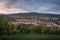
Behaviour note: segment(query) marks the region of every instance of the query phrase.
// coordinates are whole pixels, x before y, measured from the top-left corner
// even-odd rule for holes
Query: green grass
[[[22,34],[18,35],[9,35],[7,36],[7,40],[60,40],[60,35],[45,35],[33,34]],[[2,39],[0,36],[0,40]]]

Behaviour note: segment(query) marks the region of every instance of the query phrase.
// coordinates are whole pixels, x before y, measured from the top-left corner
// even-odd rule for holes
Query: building
[[[58,30],[58,25],[54,23],[50,22],[46,24],[48,25],[47,26],[52,32],[56,32],[57,28]]]
[[[11,21],[10,23],[15,25],[24,24],[29,24],[38,25],[39,23],[40,22],[36,19],[16,19],[15,21]]]

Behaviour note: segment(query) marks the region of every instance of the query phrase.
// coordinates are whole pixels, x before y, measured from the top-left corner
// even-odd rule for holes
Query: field
[[[41,34],[43,35],[37,34],[20,34],[18,35],[7,35],[6,40],[60,40],[60,35],[47,35]],[[1,35],[0,37],[0,40],[2,39]]]

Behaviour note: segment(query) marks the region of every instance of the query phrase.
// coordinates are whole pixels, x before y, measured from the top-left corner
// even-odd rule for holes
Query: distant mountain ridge
[[[31,12],[29,13],[19,13],[13,14],[9,14],[9,16],[34,16],[37,17],[35,16],[40,17],[53,17],[60,18],[60,14],[55,14],[43,13]]]
[[[43,13],[31,12],[29,13],[18,13],[6,15],[7,14],[0,14],[0,16],[5,16],[3,17],[8,16],[28,16],[26,17],[30,16],[39,17],[53,17],[60,18],[60,14],[55,14]]]

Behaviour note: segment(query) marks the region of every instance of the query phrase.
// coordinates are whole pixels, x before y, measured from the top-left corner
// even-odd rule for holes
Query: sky
[[[0,0],[0,14],[5,14],[18,13],[31,12],[46,13],[59,14],[60,14],[60,0]]]

